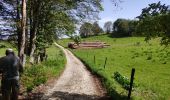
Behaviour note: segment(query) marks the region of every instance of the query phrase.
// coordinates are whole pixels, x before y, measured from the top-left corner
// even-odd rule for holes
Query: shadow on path
[[[44,93],[34,93],[27,97],[29,98],[25,99],[23,100],[110,100],[109,97],[102,97],[95,95],[91,95],[81,94],[71,93],[58,91],[54,91],[54,93],[53,94],[48,96],[44,96]]]
[[[81,94],[71,93],[65,92],[55,91],[50,97],[46,97],[42,100],[48,100],[50,98],[55,98],[61,100],[109,100],[109,98],[107,97],[102,97],[95,95],[91,95]]]

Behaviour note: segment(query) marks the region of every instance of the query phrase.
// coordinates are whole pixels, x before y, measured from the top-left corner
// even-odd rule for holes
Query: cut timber
[[[73,49],[82,48],[102,48],[110,46],[111,45],[109,45],[104,42],[100,42],[96,41],[98,42],[82,42],[78,45],[73,42],[68,43],[68,47]]]

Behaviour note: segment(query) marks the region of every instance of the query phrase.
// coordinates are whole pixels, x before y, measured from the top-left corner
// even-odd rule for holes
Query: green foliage
[[[81,41],[81,37],[76,35],[77,36],[73,36],[72,38],[74,42],[75,42],[78,46]]]
[[[30,92],[34,87],[44,83],[47,81],[47,74],[46,76],[47,72],[44,70],[46,69],[41,66],[32,66],[32,67],[25,69],[24,74],[22,78],[22,84],[23,82],[26,87],[27,92]]]
[[[53,40],[56,39],[60,38],[62,35],[66,35],[70,36],[75,33],[75,29],[76,25],[81,23],[82,21],[87,20],[98,19],[98,13],[102,10],[103,10],[101,3],[103,1],[99,0],[27,0],[27,7],[26,11],[27,15],[27,31],[26,38],[27,36],[26,42],[29,43],[25,46],[29,53],[29,55],[33,53],[34,53],[33,47],[36,46],[37,51],[43,49],[41,48],[46,48],[53,43]],[[4,28],[5,30],[9,30],[9,33],[13,35],[14,34],[15,34],[17,38],[12,37],[13,40],[20,45],[20,39],[22,40],[20,35],[22,26],[21,21],[22,17],[19,15],[22,15],[22,11],[19,9],[22,9],[22,5],[20,1],[21,0],[5,0],[0,3],[0,18],[2,18],[3,22],[2,27],[0,27],[0,32],[2,32],[3,33],[1,29]],[[10,22],[12,23],[7,23]],[[17,31],[17,36],[16,34]]]
[[[86,22],[85,23],[81,25],[80,30],[79,32],[81,37],[87,37],[91,36],[98,35],[103,32],[102,27],[101,29],[97,22],[94,22],[93,24]]]
[[[124,89],[129,90],[130,86],[130,79],[126,78],[128,77],[123,76],[118,72],[114,72],[113,78],[120,84],[124,87],[122,88],[126,88]],[[133,88],[135,85],[136,84],[133,84]]]
[[[158,3],[155,3],[149,4],[149,7],[144,8],[142,11],[141,15],[136,18],[139,18],[139,22],[137,26],[136,32],[139,33],[141,33],[145,35],[146,37],[146,41],[150,40],[151,38],[160,37],[161,37],[161,44],[166,45],[166,46],[169,45],[170,41],[170,34],[169,36],[170,30],[169,26],[170,24],[170,11],[168,10],[168,6],[164,5],[166,4],[161,4],[160,0]]]
[[[101,29],[98,23],[99,22],[94,22],[93,25],[92,30],[94,35],[98,35],[103,32],[102,27]]]
[[[132,36],[134,31],[135,31],[136,26],[135,28],[137,21],[133,20],[121,19],[117,19],[113,24],[113,29],[112,36],[115,37],[123,37]]]
[[[91,23],[85,22],[85,23],[81,25],[80,30],[79,32],[81,37],[87,37],[91,35],[93,35],[93,33],[92,29],[93,25]]]

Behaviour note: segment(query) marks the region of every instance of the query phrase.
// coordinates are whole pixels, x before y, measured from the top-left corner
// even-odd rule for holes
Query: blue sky
[[[104,11],[102,11],[99,15],[99,16],[101,19],[99,20],[99,24],[102,28],[104,24],[107,21],[112,21],[112,22],[119,18],[133,19],[137,16],[140,15],[143,8],[148,7],[148,4],[153,3],[160,1],[161,1],[161,5],[162,4],[170,5],[170,0],[123,0],[123,1],[121,4],[120,2],[118,7],[114,7],[114,4],[110,1],[112,0],[103,0],[103,5]]]

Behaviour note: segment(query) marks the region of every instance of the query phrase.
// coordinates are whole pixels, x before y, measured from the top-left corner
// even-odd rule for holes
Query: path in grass
[[[86,68],[81,61],[74,56],[69,50],[65,49],[59,45],[57,44],[55,44],[63,50],[66,56],[67,60],[67,64],[65,69],[63,73],[55,83],[55,84],[51,89],[47,90],[47,92],[43,98],[45,99],[52,100],[60,99],[69,100],[86,100],[101,99],[105,99],[105,92],[101,85],[100,81],[91,74]]]

